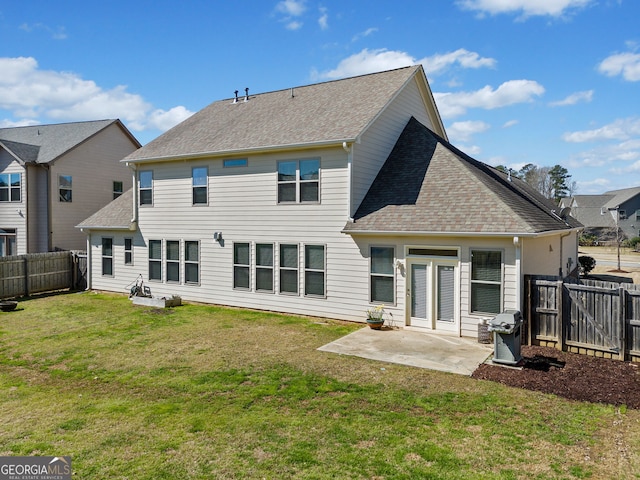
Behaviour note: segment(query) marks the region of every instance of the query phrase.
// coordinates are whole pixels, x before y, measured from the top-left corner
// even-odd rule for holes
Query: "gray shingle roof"
[[[352,141],[357,138],[410,79],[419,72],[424,77],[422,66],[413,66],[383,72],[249,96],[248,102],[241,95],[238,104],[232,98],[214,102],[143,147],[129,155],[125,160],[136,160],[196,156],[210,153],[223,154],[269,148]]]
[[[557,216],[558,207],[530,188],[526,183],[514,178],[509,180],[507,175],[464,154],[413,118],[408,123],[357,211],[352,222],[348,222],[344,229],[348,233],[387,232],[462,233],[531,234],[581,227],[571,216],[564,220]]]
[[[70,123],[4,128],[0,128],[0,143],[9,150],[24,163],[36,163],[45,164],[51,162],[110,125],[117,122],[126,131],[119,120],[100,120],[98,121],[74,122]],[[137,143],[136,139],[131,135],[132,140]]]
[[[94,229],[94,228],[117,229],[129,229],[131,225],[131,221],[133,214],[133,189],[129,189],[120,196],[105,206],[75,227],[77,228]]]
[[[611,195],[614,197],[605,203],[605,208],[615,208],[621,205],[636,196],[640,194],[640,187],[632,187],[632,188],[610,191],[605,193],[605,195]]]

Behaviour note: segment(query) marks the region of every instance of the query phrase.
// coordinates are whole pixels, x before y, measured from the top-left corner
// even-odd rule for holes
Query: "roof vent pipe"
[[[294,90],[295,89],[291,88],[291,98],[294,98]]]
[[[249,99],[249,88],[247,88],[249,87],[245,88],[245,97],[244,101],[247,102]]]
[[[238,90],[236,90],[234,91],[235,97],[235,99],[233,103],[237,103],[238,101]]]

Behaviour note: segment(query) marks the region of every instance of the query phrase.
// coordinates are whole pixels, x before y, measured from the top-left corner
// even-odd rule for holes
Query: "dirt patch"
[[[518,369],[484,363],[472,374],[473,378],[493,381],[509,386],[552,394],[573,400],[610,404],[617,406],[625,405],[630,408],[640,409],[640,364],[562,352],[548,347],[522,346],[523,368]]]

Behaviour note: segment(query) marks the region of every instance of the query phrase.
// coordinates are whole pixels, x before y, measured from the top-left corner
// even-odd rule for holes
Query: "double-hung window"
[[[305,159],[303,160],[282,161],[278,162],[278,203],[315,203],[319,202],[320,182],[320,159]]]
[[[279,258],[280,273],[279,278],[279,289],[280,293],[294,294],[298,294],[298,284],[299,280],[298,271],[298,264],[299,260],[298,255],[298,244],[281,244],[279,250],[280,253]]]
[[[192,202],[194,205],[199,204],[208,204],[208,171],[207,167],[194,167],[192,170]]]
[[[476,250],[471,251],[471,313],[500,313],[502,304],[502,251]]]
[[[113,276],[113,239],[109,237],[102,237],[102,276]]]
[[[234,243],[233,260],[234,264],[233,271],[233,287],[237,289],[250,289],[250,243]]]
[[[394,256],[395,252],[393,247],[373,246],[370,249],[370,300],[374,303],[384,303],[393,304],[395,301],[394,289],[395,291],[394,260]]]
[[[166,282],[180,282],[180,241],[172,240],[166,240]]]
[[[153,171],[148,170],[146,171],[140,171],[139,176],[139,205],[153,205]]]
[[[149,262],[149,280],[155,280],[162,281],[162,240],[149,240],[149,252],[148,256]]]
[[[58,175],[59,199],[60,202],[72,202],[72,176],[68,175]]]
[[[273,292],[274,265],[273,244],[260,244],[256,244],[256,264],[255,269],[256,287],[256,291],[269,292]]]
[[[21,173],[6,173],[4,174],[0,174],[0,202],[21,202]]]
[[[199,283],[199,241],[185,241],[185,257],[184,261],[185,265],[185,283],[190,284],[195,284]]]
[[[325,264],[325,249],[324,245],[305,245],[305,291],[305,295],[310,296],[325,296],[325,279],[326,273]]]
[[[0,257],[11,256],[16,255],[16,229],[0,228]]]

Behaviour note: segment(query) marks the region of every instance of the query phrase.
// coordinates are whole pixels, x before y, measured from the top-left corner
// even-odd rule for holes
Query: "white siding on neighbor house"
[[[132,186],[132,174],[130,169],[119,161],[138,148],[116,123],[111,125],[55,161],[50,168],[51,225],[53,230],[51,247],[63,249],[84,249],[86,245],[86,236],[76,226],[108,203],[113,200],[113,181],[123,181],[123,192]],[[72,175],[72,202],[60,202],[59,196],[58,179],[59,175]]]
[[[417,83],[415,77],[406,87],[382,113],[362,136],[361,141],[353,145],[352,190],[351,216],[355,213],[380,169],[388,157],[406,124],[412,116],[429,128],[433,128]]]
[[[26,183],[27,181],[24,167],[11,155],[3,149],[0,149],[0,173],[21,173],[21,202],[0,202],[0,229],[16,229],[16,254],[20,255],[27,253],[27,234],[26,211]]]
[[[28,232],[28,253],[44,252],[48,252],[49,228],[50,230],[48,214],[49,210],[48,204],[50,196],[48,194],[49,185],[48,178],[48,167],[39,165],[30,165],[27,169],[27,183],[28,187],[27,210]]]
[[[523,265],[522,263],[523,274],[530,275],[536,275],[567,276],[577,267],[578,247],[577,232],[566,232],[562,234],[557,234],[533,238],[527,238],[523,239]]]

